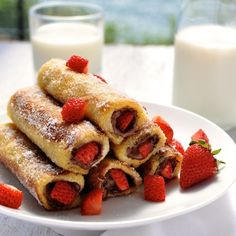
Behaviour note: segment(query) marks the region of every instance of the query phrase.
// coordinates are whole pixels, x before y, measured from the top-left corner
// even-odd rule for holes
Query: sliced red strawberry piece
[[[173,175],[173,171],[172,166],[169,160],[161,171],[160,174],[164,177],[168,179],[172,179]]]
[[[188,188],[209,178],[215,175],[218,171],[217,162],[213,155],[209,149],[197,144],[192,144],[194,145],[189,146],[184,155],[180,173],[180,185],[182,189]]]
[[[167,143],[171,143],[174,133],[173,130],[167,121],[165,121],[161,116],[157,116],[153,118],[153,122],[159,126],[161,128],[165,135],[167,139]]]
[[[177,140],[173,138],[170,144],[173,148],[183,155],[184,155],[185,150],[184,149],[181,143]]]
[[[166,193],[165,186],[165,182],[163,177],[158,175],[148,175],[144,177],[144,196],[145,200],[150,201],[158,202],[160,201],[164,201],[165,199]]]
[[[109,173],[111,177],[115,183],[119,190],[123,191],[129,189],[129,184],[127,178],[125,174],[122,170],[118,169],[111,169],[109,172]]]
[[[19,190],[13,186],[5,184],[0,184],[0,205],[2,205],[11,208],[17,209],[21,206],[23,198],[23,192]]]
[[[82,99],[78,98],[70,98],[72,99],[68,99],[66,103],[63,105],[61,113],[63,120],[70,123],[73,122],[79,122],[82,120],[83,120],[85,114],[87,103],[87,102]]]
[[[116,119],[117,127],[121,132],[125,132],[129,126],[133,121],[134,119],[134,115],[132,111],[125,111]]]
[[[97,143],[95,142],[92,142],[85,144],[78,149],[75,155],[75,159],[81,163],[85,165],[88,165],[94,161],[96,157],[99,153],[99,147]]]
[[[153,148],[153,143],[149,141],[148,141],[146,142],[145,142],[140,145],[139,144],[138,150],[142,157],[145,158],[152,152]]]
[[[101,213],[102,207],[102,201],[103,193],[102,189],[98,189],[100,188],[96,189],[95,189],[88,193],[84,199],[81,206],[81,214],[84,215],[97,215]]]
[[[51,199],[56,200],[56,201],[65,205],[69,205],[72,204],[76,197],[77,193],[76,189],[75,189],[71,183],[64,181],[57,181],[54,186],[50,194]]]
[[[107,83],[105,79],[100,76],[96,74],[92,74],[95,76],[102,81],[102,82]]]
[[[87,73],[88,71],[88,60],[80,56],[74,55],[72,56],[67,60],[66,65],[68,67],[72,70],[79,73]]]
[[[199,140],[203,140],[208,144],[209,144],[209,140],[208,137],[205,132],[201,129],[200,128],[197,132],[192,135],[191,140],[195,142],[198,142]]]

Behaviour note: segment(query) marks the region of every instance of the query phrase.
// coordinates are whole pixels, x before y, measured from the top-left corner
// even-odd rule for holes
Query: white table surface
[[[173,63],[173,47],[166,47],[152,46],[138,47],[122,45],[116,46],[106,46],[104,50],[103,65],[102,75],[109,83],[118,89],[124,91],[132,97],[144,101],[163,104],[167,105],[171,103]],[[195,236],[204,235],[231,236],[236,235],[236,185],[235,183],[225,195],[213,203],[201,209],[188,214],[140,228],[139,233],[135,232],[135,236],[144,235],[182,235]],[[32,57],[29,43],[9,42],[0,42],[0,112],[5,110],[6,104],[9,97],[16,89],[35,83],[32,61]],[[0,211],[0,236],[6,235],[17,236],[35,235],[44,236],[54,236],[58,234],[51,229],[46,227],[17,220],[3,216]],[[134,231],[131,229],[119,232],[112,232],[113,235],[133,235]],[[107,231],[104,235],[111,235]]]

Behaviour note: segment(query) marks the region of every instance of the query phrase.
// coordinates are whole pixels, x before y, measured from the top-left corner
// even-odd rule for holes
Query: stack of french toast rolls
[[[22,183],[44,208],[51,210],[69,209],[79,206],[84,192],[97,188],[103,188],[103,198],[126,195],[136,191],[141,184],[143,176],[149,174],[161,174],[167,162],[171,163],[173,171],[172,179],[177,176],[180,168],[181,155],[166,143],[166,138],[161,129],[148,118],[147,111],[136,101],[118,92],[106,83],[93,74],[75,72],[68,68],[64,60],[52,59],[41,66],[38,76],[38,85],[18,90],[10,99],[8,106],[8,114],[13,123],[0,125],[0,160]],[[85,114],[85,119],[77,123],[70,123],[63,121],[61,113],[63,105],[71,98],[83,98],[87,104]],[[128,186],[121,188],[114,182],[110,173],[113,169],[123,171],[128,181]],[[60,193],[60,185],[65,185],[74,191],[68,191],[68,194],[74,193],[67,200],[60,201],[60,196],[55,196],[54,191],[57,187],[57,194],[67,195],[66,191]],[[89,155],[91,161],[84,162],[77,158],[78,154]],[[118,122],[123,119],[129,113],[129,118],[124,127]],[[91,148],[96,151],[91,153]]]

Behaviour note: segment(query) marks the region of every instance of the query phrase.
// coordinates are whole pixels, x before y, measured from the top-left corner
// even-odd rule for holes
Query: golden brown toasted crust
[[[165,145],[166,138],[163,132],[160,128],[160,127],[156,125],[151,122],[146,122],[139,131],[132,135],[133,136],[128,137],[119,145],[112,145],[112,150],[114,151],[115,157],[121,161],[125,162],[132,166],[136,168],[147,161],[148,159],[162,147]],[[137,153],[136,155],[129,150],[136,149],[137,149],[139,145],[148,139],[152,139],[154,143],[153,148],[153,150],[148,154],[146,158],[138,158],[134,157],[139,154]]]
[[[78,194],[75,200],[70,206],[65,207],[55,207],[51,205],[47,197],[46,193],[46,189],[48,184],[56,181],[61,180],[72,182],[78,184],[80,187],[80,192],[83,188],[84,184],[84,180],[82,176],[83,175],[71,173],[62,169],[58,167],[49,160],[42,151],[38,149],[34,144],[30,142],[26,136],[17,129],[15,125],[11,124],[0,124],[0,162],[14,174],[19,180],[29,191],[37,200],[42,206],[49,210],[57,210],[73,208],[78,206],[80,202],[80,198]]]
[[[107,84],[98,79],[97,77],[91,74],[84,74],[75,72],[66,67],[66,63],[64,60],[56,59],[52,59],[45,63],[41,68],[38,75],[38,82],[39,86],[56,99],[64,104],[69,98],[76,97],[81,97],[87,100],[88,104],[86,111],[86,117],[101,128],[106,133],[113,143],[118,144],[128,135],[132,134],[142,126],[148,119],[146,112],[141,105],[134,100],[129,98],[113,89]],[[132,130],[127,133],[122,134],[118,133],[113,124],[112,119],[112,115],[116,112],[123,109],[130,109],[135,111],[136,116],[136,120]]]
[[[68,124],[63,121],[61,115],[61,107],[50,97],[37,87],[29,87],[17,91],[11,98],[8,105],[8,113],[11,118],[19,129],[26,134],[29,139],[42,149],[43,152],[55,163],[62,168],[76,173],[87,174],[90,167],[85,167],[80,164],[72,161],[73,151],[84,144],[93,141],[97,143],[102,147],[98,158],[91,165],[95,165],[104,158],[109,150],[109,142],[107,137],[93,126],[89,121],[83,121],[78,124]]]
[[[180,169],[183,157],[181,153],[180,153],[171,146],[166,144],[165,146],[160,148],[158,152],[153,155],[152,156],[148,161],[141,165],[139,169],[139,174],[140,172],[142,176],[149,175],[153,175],[157,174],[158,170],[160,170],[162,163],[163,163],[168,160],[174,162],[175,166],[175,167],[173,170],[173,175],[172,173],[173,178],[178,176]]]
[[[142,183],[142,179],[140,176],[133,167],[128,166],[127,164],[118,160],[113,159],[109,157],[107,157],[102,161],[97,165],[98,166],[92,168],[89,173],[86,177],[86,185],[91,189],[98,188],[102,188],[104,191],[104,198],[114,197],[119,196],[127,195],[135,191]],[[126,174],[132,178],[133,184],[128,190],[122,191],[109,191],[109,189],[105,189],[104,186],[104,182],[107,176],[106,176],[109,170],[111,170],[112,169],[120,169],[126,173]]]

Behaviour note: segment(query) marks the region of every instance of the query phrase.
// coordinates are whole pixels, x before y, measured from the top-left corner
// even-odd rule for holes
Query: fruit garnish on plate
[[[23,198],[23,192],[18,189],[15,187],[14,186],[1,183],[0,184],[0,205],[2,205],[11,208],[17,209],[21,206]]]
[[[170,146],[171,146],[176,150],[183,155],[185,151],[183,146],[179,141],[174,138],[173,138],[170,144]]]
[[[201,129],[200,128],[197,132],[192,135],[191,140],[191,141],[196,142],[200,141],[201,140],[205,141],[206,144],[209,144],[209,139],[205,132]]]
[[[153,119],[153,122],[159,126],[161,128],[165,135],[167,139],[167,143],[171,143],[172,140],[174,135],[174,132],[171,126],[170,125],[163,117],[159,116],[155,116]]]
[[[192,140],[190,145],[184,153],[183,160],[180,172],[180,185],[183,190],[214,176],[218,173],[219,167],[218,169],[219,163],[225,163],[217,160],[214,156],[219,153],[221,149],[218,149],[212,152],[211,146],[208,142],[210,141],[204,131],[199,130],[192,136]]]
[[[102,201],[103,193],[102,189],[97,188],[89,192],[85,197],[82,203],[81,208],[81,214],[84,215],[97,215],[101,213],[102,209]]]
[[[156,202],[165,201],[166,194],[165,185],[165,181],[163,177],[158,175],[148,175],[144,177],[144,199],[148,201]]]
[[[174,137],[174,131],[170,124],[161,116],[156,116],[154,117],[153,117],[152,121],[161,128],[166,137],[166,143],[171,146],[183,155],[184,151],[183,145],[175,138]]]

